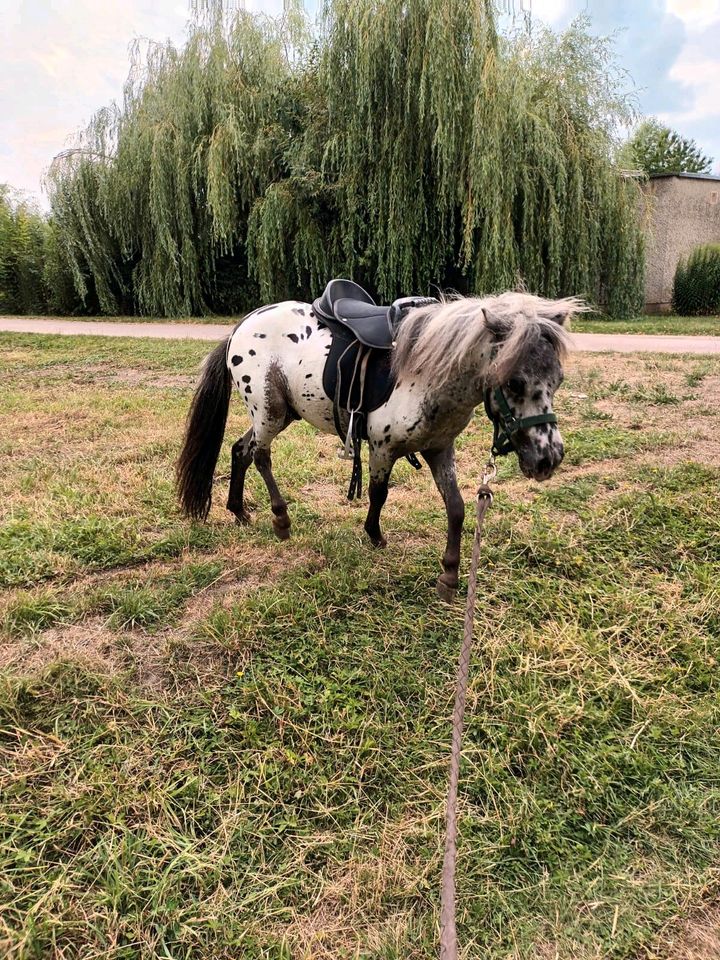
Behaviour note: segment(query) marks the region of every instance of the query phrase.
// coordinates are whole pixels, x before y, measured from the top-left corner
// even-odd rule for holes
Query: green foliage
[[[48,312],[69,313],[77,309],[79,302],[73,287],[68,262],[54,223],[43,216],[35,207],[7,185],[0,183],[0,312],[11,314],[36,314]]]
[[[45,291],[43,283],[43,254],[47,225],[41,215],[29,204],[25,202],[6,185],[0,185],[0,311],[11,313],[35,313],[44,311],[45,301]]]
[[[582,18],[560,37],[546,30],[498,36],[493,0],[329,0],[318,32],[312,35],[296,9],[280,21],[242,11],[229,15],[215,3],[200,5],[182,50],[156,44],[136,48],[122,106],[100,110],[74,148],[57,159],[49,176],[53,213],[78,293],[92,310],[170,315],[241,310],[260,301],[314,295],[330,275],[350,274],[385,299],[439,285],[469,293],[507,288],[521,282],[547,296],[573,292],[604,304],[613,316],[636,312],[642,300],[642,239],[636,216],[637,185],[616,175],[614,130],[631,115],[609,41],[590,37]]]
[[[680,261],[676,269],[673,290],[673,307],[676,312],[682,315],[720,314],[720,244],[705,244],[695,248],[686,259]]]
[[[649,176],[655,174],[688,172],[693,173],[709,173],[712,160],[703,154],[693,139],[682,137],[679,133],[651,118],[642,122],[621,152],[621,161],[630,168],[640,170]]]

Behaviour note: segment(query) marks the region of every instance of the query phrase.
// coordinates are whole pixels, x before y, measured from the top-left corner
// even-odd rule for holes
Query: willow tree
[[[56,163],[51,174],[53,206],[80,292],[96,297],[102,310],[132,309],[163,314],[236,309],[263,300],[312,295],[333,274],[351,275],[384,298],[451,285],[466,292],[495,290],[520,283],[547,295],[578,292],[620,314],[636,310],[640,298],[642,253],[634,184],[620,177],[612,164],[615,129],[629,114],[609,42],[591,38],[582,20],[559,38],[546,31],[499,34],[493,0],[329,0],[315,32],[304,27],[297,12],[278,21],[241,12],[228,17],[217,3],[204,4],[182,49],[151,45],[141,59],[138,49],[121,107],[99,112],[81,142]]]
[[[226,260],[243,259],[247,220],[253,204],[279,176],[286,139],[283,111],[284,89],[290,78],[283,24],[242,13],[228,21],[217,8],[197,17],[183,50],[161,44],[134,45],[133,63],[121,106],[98,112],[75,148],[65,151],[54,163],[48,176],[55,219],[66,233],[79,287],[84,293],[92,287],[102,310],[113,313],[129,300],[141,312],[174,315],[208,310],[217,289],[218,271]],[[248,273],[245,268],[238,279],[240,288]]]

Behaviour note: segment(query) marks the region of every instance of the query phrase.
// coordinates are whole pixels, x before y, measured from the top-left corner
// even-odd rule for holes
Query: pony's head
[[[586,308],[576,299],[549,300],[524,294],[506,294],[494,299],[495,303],[484,308],[485,325],[492,338],[492,358],[489,366],[484,397],[486,411],[494,426],[494,452],[501,454],[515,450],[524,476],[540,481],[548,479],[563,460],[564,446],[553,408],[554,395],[563,379],[562,363],[568,346],[568,336],[565,325],[570,316]]]
[[[484,298],[462,298],[412,311],[402,325],[394,359],[396,373],[408,368],[423,370],[437,388],[473,371],[479,379],[486,411],[494,426],[494,452],[501,455],[515,450],[523,475],[538,480],[548,479],[563,459],[564,447],[553,409],[554,395],[563,378],[562,364],[569,342],[565,324],[572,315],[588,308],[576,298],[549,300],[524,293],[511,292]]]

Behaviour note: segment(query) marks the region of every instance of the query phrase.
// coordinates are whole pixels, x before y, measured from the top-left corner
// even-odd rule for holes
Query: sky
[[[0,34],[0,183],[8,183],[48,207],[41,186],[43,174],[55,154],[67,146],[74,132],[86,125],[96,109],[120,97],[129,66],[128,46],[136,38],[182,42],[190,8],[187,0],[41,0],[0,0],[3,30]],[[714,158],[713,171],[720,173],[720,0],[524,0],[525,7],[532,5],[532,17],[560,29],[579,13],[588,13],[594,33],[615,33],[619,58],[638,89],[641,112],[653,115],[697,141],[704,152]],[[247,8],[278,14],[283,0],[247,0]]]

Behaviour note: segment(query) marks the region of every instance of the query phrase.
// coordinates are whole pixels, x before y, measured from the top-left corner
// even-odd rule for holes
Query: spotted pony
[[[419,452],[429,466],[446,507],[449,533],[437,592],[449,600],[457,588],[464,506],[456,478],[454,442],[483,401],[491,418],[499,418],[502,399],[516,421],[543,421],[515,432],[511,440],[524,476],[538,480],[548,479],[563,459],[563,442],[556,422],[549,422],[554,395],[563,378],[562,360],[568,344],[566,320],[585,307],[576,298],[549,300],[520,292],[482,298],[454,298],[412,309],[401,322],[392,352],[394,387],[387,401],[367,417],[370,483],[366,532],[375,547],[386,545],[379,521],[394,463],[403,456]],[[303,419],[325,433],[335,433],[332,402],[323,389],[323,372],[332,336],[308,303],[289,301],[260,308],[246,317],[208,357],[189,413],[184,444],[177,466],[178,495],[186,516],[204,520],[210,509],[214,471],[222,443],[232,388],[237,388],[250,416],[251,428],[232,446],[231,475],[227,508],[241,524],[251,520],[243,499],[246,470],[254,463],[269,491],[275,533],[282,539],[289,537],[291,523],[287,505],[272,473],[271,444],[294,420]]]

